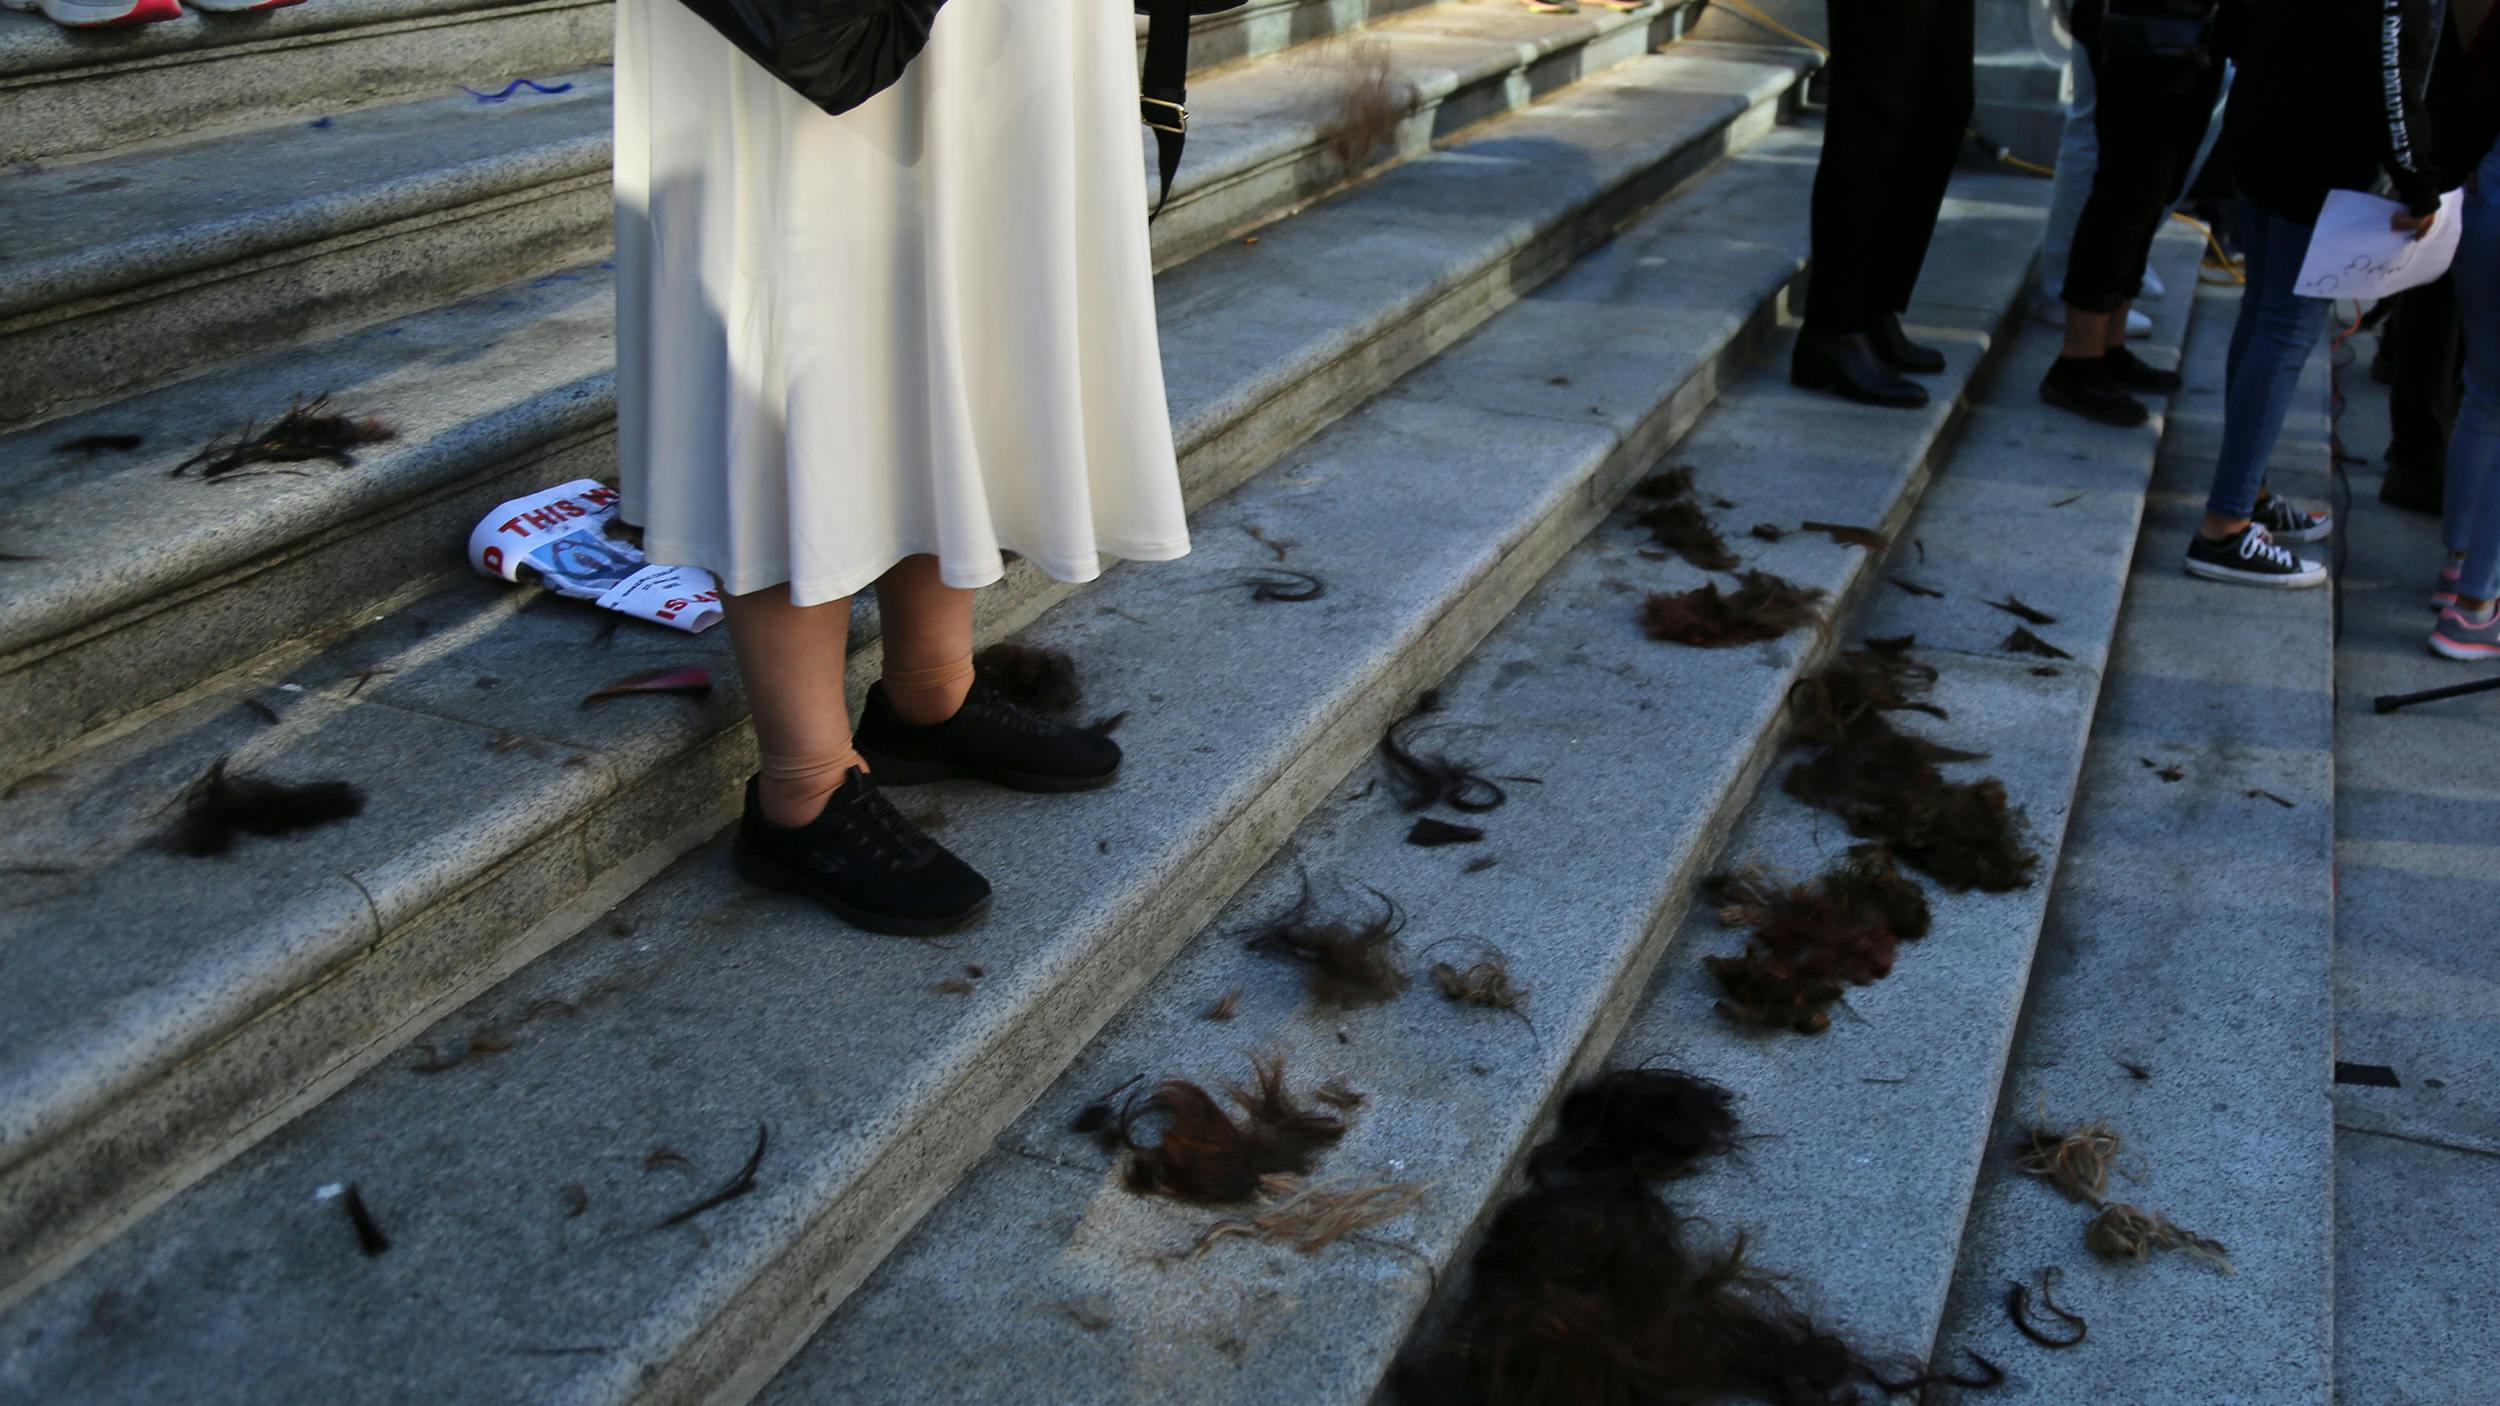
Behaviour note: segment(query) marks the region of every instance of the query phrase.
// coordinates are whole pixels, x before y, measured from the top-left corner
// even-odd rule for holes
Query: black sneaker
[[[2042,401],[2101,423],[2126,428],[2141,426],[2149,417],[2148,409],[2129,395],[2105,368],[2106,358],[2077,359],[2060,355],[2042,381],[2039,392]]]
[[[2215,580],[2278,588],[2295,589],[2319,586],[2328,579],[2325,566],[2302,559],[2272,541],[2264,526],[2253,521],[2233,536],[2215,542],[2198,533],[2192,533],[2184,567],[2189,574]]]
[[[1069,792],[1100,788],[1113,780],[1123,760],[1122,749],[1105,735],[1034,713],[1007,700],[985,681],[975,680],[960,711],[943,722],[926,726],[909,723],[893,710],[881,683],[871,688],[853,744],[883,785],[905,786],[960,779],[984,781],[1011,789],[1032,792]]]
[[[854,769],[814,821],[791,828],[772,823],[761,811],[756,779],[748,782],[744,814],[733,844],[733,864],[741,878],[764,887],[811,897],[857,928],[884,935],[927,936],[953,931],[976,919],[988,906],[992,888],[981,874],[933,840],[899,812],[866,774]]]
[[[2182,377],[2175,371],[2160,369],[2145,362],[2125,346],[2110,349],[2102,359],[2102,366],[2111,379],[2124,388],[2132,391],[2165,395],[2176,393],[2183,387]]]
[[[2265,527],[2270,537],[2279,542],[2303,543],[2323,539],[2331,535],[2333,524],[2331,516],[2323,512],[2312,512],[2299,508],[2281,496],[2268,493],[2259,498],[2253,510],[2253,519]]]

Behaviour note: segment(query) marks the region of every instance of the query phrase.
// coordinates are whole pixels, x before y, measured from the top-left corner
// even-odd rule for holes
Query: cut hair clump
[[[1271,1052],[1252,1055],[1252,1081],[1225,1086],[1223,1101],[1193,1082],[1167,1079],[1142,1098],[1131,1098],[1112,1115],[1115,1140],[1130,1156],[1125,1181],[1133,1191],[1206,1204],[1246,1203],[1268,1187],[1271,1176],[1308,1176],[1321,1152],[1341,1141],[1347,1126],[1340,1118],[1299,1104],[1288,1090],[1283,1056]]]
[[[1082,692],[1074,659],[1064,651],[1003,641],[976,652],[973,660],[976,677],[1019,706],[1043,713],[1060,713],[1071,709],[1081,698]]]
[[[1787,793],[1841,818],[1858,837],[1879,842],[1901,861],[1955,890],[2010,891],[2032,885],[2040,858],[2027,844],[2025,816],[2010,803],[2000,779],[1956,782],[1944,777],[1939,764],[1982,757],[1896,729],[1887,714],[1910,709],[1944,715],[1922,699],[1936,672],[1906,656],[1911,640],[1872,642],[1868,649],[1849,652],[1792,692],[1796,744],[1820,750],[1791,768],[1782,782]]]
[[[1648,531],[1656,544],[1676,554],[1697,568],[1716,572],[1733,571],[1742,560],[1729,548],[1720,532],[1692,498],[1692,471],[1686,467],[1649,476],[1634,488],[1634,495],[1651,501],[1633,520]]]
[[[1644,629],[1653,640],[1706,648],[1724,648],[1776,639],[1820,620],[1819,606],[1826,594],[1820,589],[1802,587],[1764,571],[1745,571],[1735,590],[1723,593],[1715,582],[1681,593],[1652,593],[1643,605]]]
[[[360,788],[343,780],[288,782],[229,771],[228,759],[221,757],[182,793],[178,818],[158,836],[160,848],[191,857],[212,857],[228,853],[240,836],[280,837],[349,819],[361,814],[366,800]]]
[[[1983,1387],[1999,1374],[1947,1378],[1902,1362],[1898,1379],[1842,1336],[1818,1324],[1785,1295],[1776,1276],[1750,1265],[1744,1236],[1710,1246],[1658,1195],[1653,1185],[1733,1149],[1736,1126],[1727,1089],[1673,1070],[1639,1069],[1598,1075],[1564,1098],[1555,1133],[1529,1157],[1529,1185],[1496,1212],[1473,1259],[1469,1289],[1440,1337],[1411,1351],[1398,1370],[1400,1397],[1433,1406],[1526,1406],[1530,1403],[1644,1403],[1695,1406],[1732,1397],[1797,1406],[1914,1390],[1931,1381]]]
[[[379,419],[350,417],[332,411],[327,394],[307,400],[298,398],[279,419],[265,427],[254,421],[232,435],[218,438],[170,471],[177,478],[196,470],[203,479],[217,479],[257,466],[325,461],[343,468],[355,465],[354,449],[397,439],[397,431]]]
[[[1323,1006],[1352,1007],[1385,1003],[1403,992],[1411,980],[1403,963],[1404,949],[1397,939],[1404,926],[1404,915],[1393,900],[1376,890],[1367,890],[1382,905],[1378,914],[1359,923],[1314,916],[1311,888],[1306,875],[1296,902],[1246,941],[1248,950],[1297,962],[1307,969],[1307,989]]]
[[[1504,789],[1475,770],[1472,764],[1455,761],[1446,755],[1416,751],[1414,736],[1432,725],[1426,720],[1441,709],[1437,690],[1428,690],[1419,696],[1413,708],[1386,729],[1379,746],[1392,791],[1402,809],[1413,813],[1441,803],[1463,813],[1484,813],[1500,807],[1507,799]]]
[[[1751,930],[1742,954],[1706,958],[1704,965],[1722,987],[1717,1012],[1734,1021],[1816,1034],[1830,1028],[1829,1007],[1841,1000],[1848,986],[1870,984],[1890,973],[1899,941],[1923,938],[1931,926],[1931,911],[1923,890],[1903,873],[1880,845],[1854,846],[1848,859],[1812,884],[1783,885],[1755,872],[1715,878],[1722,924]]]

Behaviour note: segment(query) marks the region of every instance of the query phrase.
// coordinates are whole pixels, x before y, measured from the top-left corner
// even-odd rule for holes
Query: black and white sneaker
[[[2327,571],[2323,565],[2302,559],[2272,541],[2263,525],[2253,521],[2237,533],[2219,541],[2208,540],[2200,533],[2192,534],[2184,565],[2189,574],[2214,580],[2285,589],[2310,588],[2326,583]]]
[[[2329,513],[2302,510],[2282,496],[2265,492],[2257,501],[2253,510],[2254,520],[2265,527],[2270,536],[2280,542],[2304,543],[2323,539],[2332,534],[2333,522]]]
[[[809,896],[855,927],[885,935],[930,936],[953,931],[976,919],[988,906],[992,888],[981,874],[923,832],[888,801],[866,773],[854,770],[829,799],[822,814],[805,825],[790,827],[775,824],[762,813],[755,779],[748,782],[745,811],[733,843],[733,864],[740,877],[766,888]]]

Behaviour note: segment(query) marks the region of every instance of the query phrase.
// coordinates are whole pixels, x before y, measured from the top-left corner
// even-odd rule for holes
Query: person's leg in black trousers
[[[1974,105],[1975,18],[1972,0],[1937,5],[1919,58],[1919,100],[1909,116],[1913,126],[1889,187],[1890,203],[1880,216],[1891,239],[1891,266],[1882,293],[1884,299],[1875,330],[1880,340],[1888,322],[1897,330],[1897,316],[1907,312],[1934,234],[1952,173],[1960,158]],[[1940,355],[1929,369],[1942,370]]]
[[[2094,114],[2102,146],[2090,196],[2078,222],[2062,297],[2068,308],[2065,347],[2040,387],[2044,401],[2104,423],[2128,426],[2144,423],[2150,412],[2128,392],[2170,393],[2179,387],[2177,374],[2147,366],[2124,347],[2125,318],[2167,208],[2181,193],[2210,118],[2221,79],[2220,63],[2200,47],[2171,50],[2124,42],[2103,42],[2098,4],[2076,6],[2076,41],[2094,67],[2095,87],[2102,96]]]
[[[1942,357],[1903,338],[1898,321],[1923,260],[1971,107],[1972,0],[1832,0],[1829,9],[1832,50],[1824,146],[1813,197],[1813,273],[1804,329],[1791,370],[1794,383],[1875,404],[1914,407],[1927,403],[1927,392],[1900,372],[1941,370]]]
[[[2463,347],[2452,279],[2444,275],[2438,281],[2399,293],[2382,335],[2382,351],[2392,371],[2389,399],[2391,435],[2385,455],[2387,470],[2379,495],[2380,501],[2394,507],[2437,515],[2442,511],[2446,448],[2460,402]]]

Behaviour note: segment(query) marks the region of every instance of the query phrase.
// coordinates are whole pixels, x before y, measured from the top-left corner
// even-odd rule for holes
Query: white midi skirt
[[[898,83],[851,113],[830,117],[786,89],[675,0],[619,0],[615,79],[619,407],[623,516],[643,528],[651,559],[711,569],[734,595],[786,583],[802,606],[850,595],[908,555],[936,554],[947,584],[973,588],[999,579],[1007,550],[1070,582],[1099,575],[1101,555],[1161,561],[1187,552],[1185,520],[1159,361],[1138,122],[1132,8],[1123,0],[948,0],[924,51]]]

